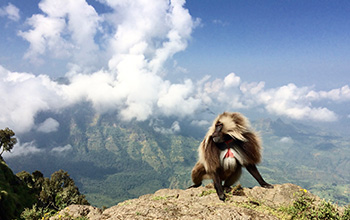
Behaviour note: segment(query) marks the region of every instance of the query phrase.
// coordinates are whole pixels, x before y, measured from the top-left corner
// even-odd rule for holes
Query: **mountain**
[[[29,172],[39,170],[46,176],[60,169],[67,171],[74,180],[81,191],[92,205],[99,207],[105,206],[110,207],[124,200],[138,197],[144,194],[151,193],[163,188],[178,188],[183,189],[191,185],[191,170],[197,159],[197,147],[206,132],[206,128],[194,128],[186,119],[178,122],[181,128],[177,133],[163,127],[170,127],[173,121],[165,121],[125,122],[118,119],[114,113],[96,114],[91,107],[82,105],[59,113],[41,113],[36,119],[36,124],[40,124],[48,118],[53,118],[59,122],[59,130],[49,133],[42,133],[34,131],[19,135],[21,143],[33,143],[39,150],[27,155],[6,158],[7,162],[16,173],[25,170]],[[287,123],[281,120],[262,119],[252,122],[252,127],[260,133],[264,144],[263,161],[258,168],[266,181],[273,184],[292,183],[300,185],[323,198],[330,199],[341,204],[348,204],[350,195],[350,160],[349,138],[336,135],[318,128],[301,124]],[[249,188],[258,184],[246,171],[239,182],[244,186]]]
[[[19,160],[15,158],[8,158],[6,162],[17,172],[24,170],[31,171],[38,170],[47,175],[56,170],[62,169],[68,171],[74,179],[82,193],[86,195],[91,204],[98,206],[112,206],[123,200],[136,197],[146,193],[150,193],[164,187],[183,188],[190,185],[190,173],[197,154],[197,147],[200,141],[191,137],[180,136],[168,133],[164,134],[157,132],[146,122],[142,123],[130,122],[126,123],[118,121],[114,115],[104,115],[94,114],[87,108],[72,112],[71,117],[62,118],[59,125],[67,127],[49,139],[42,134],[38,136],[34,133],[25,135],[21,140],[30,141],[30,137],[35,138],[37,145],[46,150],[35,154],[24,156]],[[58,151],[46,146],[57,145],[66,150]]]
[[[342,220],[349,219],[350,215],[350,206],[346,209],[337,206],[328,202],[322,201],[316,196],[296,185],[290,184],[284,184],[280,185],[275,185],[273,189],[267,189],[260,187],[254,187],[253,189],[237,187],[227,194],[227,198],[224,202],[219,199],[212,185],[184,190],[176,189],[161,189],[152,194],[144,195],[136,199],[127,200],[107,209],[103,210],[90,206],[74,205],[69,206],[50,218],[50,220],[69,219],[97,219],[101,220],[114,219],[220,219],[264,219],[268,220],[287,219],[311,219],[311,217],[319,219],[338,219]]]
[[[347,171],[350,170],[350,162],[349,158],[350,154],[350,139],[347,137],[343,137],[328,131],[323,130],[310,126],[306,126],[302,124],[286,124],[280,119],[275,121],[267,120],[262,120],[254,124],[258,127],[264,142],[264,160],[263,165],[269,168],[265,173],[272,179],[278,183],[285,182],[292,182],[310,190],[317,195],[324,198],[339,202],[341,204],[348,204],[350,201],[350,173]]]

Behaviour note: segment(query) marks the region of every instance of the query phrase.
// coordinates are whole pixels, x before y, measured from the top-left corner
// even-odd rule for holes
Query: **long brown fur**
[[[213,122],[206,135],[198,148],[199,156],[199,160],[192,170],[192,179],[195,185],[201,184],[202,180],[206,178],[214,179],[215,175],[220,175],[221,180],[225,180],[229,174],[225,174],[220,164],[220,150],[215,145],[212,139],[212,135],[216,128],[216,124],[219,122],[223,124],[222,132],[231,136],[239,147],[243,157],[243,166],[251,164],[256,164],[261,162],[261,142],[259,136],[249,129],[249,122],[242,114],[235,112],[232,113],[228,112],[224,112],[217,117]]]

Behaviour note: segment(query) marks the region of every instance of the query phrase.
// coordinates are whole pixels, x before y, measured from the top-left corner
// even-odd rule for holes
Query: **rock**
[[[52,220],[62,220],[75,219],[81,217],[85,217],[92,220],[96,220],[101,219],[102,211],[99,209],[98,208],[86,205],[71,205],[67,207],[54,216],[49,219]]]
[[[268,189],[260,187],[255,187],[251,189],[238,187],[229,193],[226,194],[227,198],[225,202],[219,200],[214,188],[211,186],[194,188],[185,190],[175,189],[163,189],[159,190],[153,194],[144,195],[136,199],[127,200],[103,211],[95,207],[79,205],[72,205],[61,211],[56,215],[50,219],[70,219],[81,217],[104,220],[111,219],[215,219],[235,219],[239,220],[260,219],[279,219],[277,215],[278,211],[276,211],[278,207],[290,205],[298,197],[294,196],[304,190],[300,187],[292,184],[285,184],[281,185],[274,185],[274,189]]]
[[[295,193],[297,192],[299,193],[304,190],[299,186],[293,184],[287,183],[286,184],[278,185],[274,185],[274,186],[273,190],[257,186],[251,189],[247,188],[244,189],[244,192],[247,196],[264,203],[266,205],[270,207],[274,207],[274,208],[282,206],[287,206],[292,204],[295,198]]]

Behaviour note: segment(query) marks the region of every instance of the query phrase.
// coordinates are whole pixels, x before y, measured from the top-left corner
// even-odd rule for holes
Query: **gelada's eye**
[[[220,121],[216,123],[216,126],[222,126],[223,125]]]

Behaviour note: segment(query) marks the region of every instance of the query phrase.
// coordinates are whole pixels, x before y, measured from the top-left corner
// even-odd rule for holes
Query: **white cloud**
[[[19,139],[18,141],[19,142],[15,145],[11,151],[12,152],[4,152],[3,155],[4,159],[9,158],[21,156],[25,156],[30,155],[43,153],[47,152],[47,150],[38,148],[35,143],[34,141],[21,144]],[[70,151],[73,149],[71,145],[70,144],[63,146],[55,147],[50,150],[50,152],[56,155],[59,154],[65,153]]]
[[[199,105],[200,100],[194,98],[195,92],[192,81],[187,79],[183,84],[174,84],[162,78],[164,63],[176,53],[185,49],[193,28],[197,24],[192,19],[187,9],[183,8],[184,1],[175,0],[170,2],[165,0],[156,0],[151,4],[147,1],[140,0],[129,2],[101,1],[112,8],[113,12],[108,15],[98,15],[94,9],[83,0],[72,1],[66,0],[41,0],[39,7],[43,13],[34,15],[26,20],[31,28],[18,34],[31,44],[25,56],[35,62],[44,62],[46,56],[72,58],[71,70],[67,75],[70,81],[70,85],[60,85],[50,80],[48,76],[11,72],[2,67],[0,68],[3,93],[9,94],[0,101],[5,104],[1,106],[2,114],[0,118],[0,125],[7,126],[19,132],[29,131],[34,125],[34,117],[39,111],[51,110],[55,111],[81,101],[90,101],[97,111],[102,112],[118,110],[120,118],[126,120],[145,120],[155,114],[171,116],[176,115],[185,116],[193,113]],[[99,52],[109,56],[108,69],[102,69],[89,74],[84,73],[84,68],[90,61],[95,59]],[[103,26],[109,26],[109,32],[105,32],[101,43],[112,49],[107,51],[99,50],[95,43],[94,38],[99,30],[103,30]],[[81,53],[91,57],[80,57]]]
[[[129,120],[135,118],[138,120],[145,120],[159,108],[159,112],[168,116],[175,114],[185,115],[193,113],[193,109],[196,108],[198,101],[188,95],[190,91],[186,88],[184,92],[179,89],[191,84],[188,80],[183,84],[177,84],[173,85],[168,81],[162,79],[164,63],[176,53],[185,49],[191,33],[195,25],[187,9],[183,8],[184,1],[170,1],[156,0],[151,4],[147,1],[138,0],[131,2],[127,1],[122,3],[113,1],[105,1],[117,12],[122,12],[124,16],[120,17],[116,25],[116,32],[110,42],[114,52],[113,56],[109,61],[109,66],[110,70],[117,73],[117,81],[115,85],[119,100],[124,106],[120,114],[123,119]],[[179,101],[183,101],[183,105],[178,109],[179,106],[175,106]]]
[[[246,82],[241,85],[240,90],[244,93],[248,93],[252,95],[256,95],[263,91],[263,90],[265,86],[265,82],[258,82],[246,83]]]
[[[38,14],[33,16],[26,20],[28,24],[34,27],[34,29],[24,32],[20,31],[19,35],[29,42],[30,46],[24,57],[25,58],[38,65],[43,63],[44,61],[40,56],[46,55],[46,51],[50,51],[53,57],[57,58],[70,57],[69,47],[72,47],[72,45],[60,36],[65,27],[65,20],[61,18],[53,18]]]
[[[49,118],[47,119],[42,123],[38,125],[37,130],[37,131],[45,133],[49,133],[57,131],[59,127],[59,122],[52,118]]]
[[[96,110],[100,112],[105,112],[109,109],[116,109],[121,98],[118,98],[121,96],[116,91],[116,82],[115,77],[108,73],[109,72],[100,71],[94,73],[90,75],[80,74],[75,75],[70,78],[70,84],[62,88],[64,93],[67,94],[68,99],[68,103],[73,104],[78,102],[82,100],[90,101],[93,105]]]
[[[282,137],[279,141],[279,142],[287,144],[292,144],[294,142],[292,138],[290,137]]]
[[[55,131],[59,125],[54,119],[50,119],[39,125],[34,125],[34,119],[37,113],[43,111],[56,111],[82,101],[90,101],[96,110],[101,113],[108,111],[119,110],[120,117],[125,120],[130,120],[134,118],[138,120],[145,120],[151,117],[168,116],[182,117],[195,115],[197,111],[210,106],[230,111],[236,111],[242,108],[250,109],[255,108],[263,108],[271,114],[287,117],[298,120],[335,121],[339,117],[329,108],[313,106],[313,100],[308,95],[312,90],[306,87],[299,88],[293,84],[271,89],[264,89],[264,83],[249,83],[243,82],[240,86],[216,89],[225,80],[217,79],[208,83],[209,77],[195,84],[189,79],[182,84],[173,84],[151,73],[137,73],[136,78],[130,78],[126,75],[113,76],[107,71],[100,71],[90,75],[78,74],[71,76],[69,85],[60,85],[52,81],[46,76],[42,75],[36,76],[26,73],[11,72],[0,66],[0,92],[8,95],[0,97],[0,101],[5,104],[0,106],[0,127],[9,127],[17,132],[26,132],[36,126],[39,131]]]
[[[161,111],[167,116],[173,116],[171,115],[180,116],[192,115],[200,106],[201,100],[193,97],[194,86],[191,80],[185,80],[185,84],[173,84],[165,89],[164,93],[161,94],[157,104]]]
[[[173,122],[173,123],[170,128],[165,128],[160,126],[156,124],[150,124],[152,125],[154,130],[157,132],[164,134],[172,134],[180,132],[181,128],[178,121],[177,121]]]
[[[21,36],[30,43],[30,47],[24,57],[37,64],[44,62],[44,56],[47,55],[57,58],[72,58],[74,62],[82,67],[88,68],[98,60],[98,47],[94,40],[94,38],[98,30],[98,25],[101,19],[92,6],[88,5],[85,0],[77,0],[73,1],[67,0],[42,0],[39,4],[39,8],[42,10],[43,14],[36,14],[27,20],[27,23],[33,28],[27,31],[20,31],[19,34]]]
[[[34,142],[28,142],[21,144],[19,140],[18,139],[18,143],[12,148],[11,152],[5,152],[4,151],[3,156],[5,159],[8,158],[22,156],[26,156],[31,154],[35,154],[42,153],[44,150],[37,147]]]
[[[198,89],[202,102],[208,105],[221,106],[225,108],[237,110],[242,109],[262,108],[271,114],[288,117],[294,119],[301,120],[326,121],[336,121],[338,117],[335,112],[325,107],[313,106],[313,101],[326,99],[330,99],[336,101],[342,100],[344,101],[348,100],[348,86],[345,86],[339,89],[335,89],[328,92],[321,91],[317,92],[308,87],[298,87],[292,83],[280,87],[267,89],[265,87],[265,82],[241,82],[240,78],[233,73],[231,73],[223,79],[216,79],[210,82],[208,77],[201,81],[201,86],[203,83],[203,89]]]
[[[182,0],[155,0],[151,3],[145,0],[125,1],[99,0],[112,10],[107,14],[98,14],[93,7],[83,0],[42,0],[39,5],[42,13],[36,14],[27,19],[30,29],[18,33],[31,44],[25,56],[35,62],[45,62],[47,57],[69,59],[71,69],[67,74],[69,82],[66,86],[53,81],[46,75],[37,75],[26,73],[11,72],[0,65],[0,94],[7,94],[0,96],[0,127],[9,127],[17,132],[25,132],[37,127],[41,131],[55,131],[59,125],[53,118],[39,125],[34,125],[34,119],[38,112],[49,111],[57,111],[83,101],[89,101],[97,112],[117,111],[122,120],[143,120],[165,116],[176,117],[195,117],[196,113],[210,107],[230,111],[238,111],[242,109],[263,109],[271,114],[288,117],[299,120],[334,121],[339,117],[330,109],[320,106],[315,106],[314,101],[326,100],[346,102],[350,100],[350,90],[348,85],[328,91],[315,91],[308,87],[298,87],[292,83],[280,87],[267,89],[264,82],[244,82],[236,73],[230,73],[224,77],[211,80],[210,75],[196,81],[192,79],[178,79],[176,84],[166,79],[166,63],[175,53],[185,50],[192,33],[198,22],[191,17]],[[193,124],[206,124],[194,118]],[[103,65],[96,64],[101,56]],[[92,65],[95,71],[88,71]]]
[[[120,2],[105,0],[106,3],[115,10],[116,14],[107,18],[115,23],[116,32],[110,41],[114,54],[113,58],[109,62],[109,68],[117,68],[118,64],[125,54],[130,54],[132,51],[135,55],[141,53],[147,59],[149,59],[148,66],[149,70],[153,73],[158,73],[162,71],[163,63],[170,57],[176,53],[185,49],[193,29],[196,24],[192,19],[187,9],[183,7],[185,2],[181,0],[166,1],[162,0],[155,0],[151,3],[148,1],[140,0]]]
[[[11,72],[7,70],[0,65],[0,94],[7,94],[0,96],[0,127],[9,127],[15,131],[20,133],[22,132],[29,131],[34,125],[34,118],[38,112],[43,111],[52,110],[54,111],[66,106],[65,97],[61,90],[62,85],[59,85],[51,80],[48,76],[43,75],[35,76],[33,74],[25,73]]]
[[[329,121],[333,121],[337,120],[337,115],[332,111],[326,108],[322,107],[312,107],[312,101],[308,98],[311,91],[311,89],[307,87],[298,87],[294,84],[291,83],[287,85],[281,87],[270,89],[264,89],[263,83],[260,83],[255,86],[249,86],[241,87],[242,92],[244,93],[244,97],[250,100],[250,104],[253,105],[254,102],[256,106],[263,105],[266,110],[270,113],[282,116],[286,116],[293,119],[302,120]]]
[[[241,81],[239,76],[236,76],[235,73],[231,73],[227,75],[224,79],[224,87],[234,87],[239,86]]]
[[[59,154],[68,152],[72,150],[74,148],[69,144],[62,147],[62,146],[52,148],[51,151],[51,153],[57,154],[57,153]]]
[[[214,105],[217,107],[221,106],[222,107],[231,109],[234,108],[234,109],[245,108],[244,104],[240,100],[241,93],[239,90],[239,86],[241,83],[240,77],[235,75],[234,73],[229,73],[224,79],[218,78],[212,81],[209,81],[210,77],[207,76],[200,80],[197,86],[198,93],[197,96],[201,98],[202,102],[208,105]],[[198,88],[198,86],[202,87],[204,88]],[[224,106],[221,105],[224,104]]]
[[[206,120],[192,120],[191,123],[191,125],[202,127],[206,126],[210,127],[208,126],[212,123]]]
[[[219,25],[224,27],[229,25],[229,22],[223,21],[219,19],[215,19],[211,22],[214,24]]]
[[[1,8],[0,9],[0,17],[3,16],[9,17],[7,18],[14,21],[19,21],[20,19],[19,9],[15,6],[13,4],[9,3],[8,5]]]
[[[335,101],[350,101],[350,89],[349,85],[346,85],[340,88],[334,89],[333,89],[329,91],[321,91],[317,92],[315,91],[311,91],[307,94],[307,98],[314,100],[327,99]]]
[[[291,118],[300,120],[305,119],[309,119],[317,121],[333,121],[337,120],[336,114],[332,111],[326,108],[312,107],[312,102],[306,98],[309,92],[309,88],[305,87],[300,88],[295,86],[294,84],[289,84],[276,89],[271,89],[266,91],[261,94],[261,98],[266,105],[266,109],[270,112],[275,113],[279,115],[285,115]]]
[[[187,9],[183,8],[185,1],[183,0],[171,0],[170,3],[170,7],[168,12],[166,16],[167,20],[169,23],[170,28],[167,34],[167,40],[163,43],[162,47],[161,47],[156,50],[154,59],[150,63],[153,71],[156,72],[161,68],[163,63],[170,57],[171,57],[176,53],[183,50],[187,47],[187,41],[190,37],[194,24],[190,15]]]

